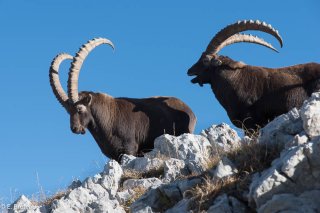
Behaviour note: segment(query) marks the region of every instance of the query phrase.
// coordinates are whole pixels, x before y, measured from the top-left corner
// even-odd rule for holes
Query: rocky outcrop
[[[318,121],[320,117],[320,108],[316,108],[320,102],[320,93],[315,93],[309,100],[304,103],[300,111],[296,109],[291,110],[290,112],[277,118],[261,130],[260,142],[269,144],[274,143],[284,144],[284,148],[281,153],[280,157],[274,160],[271,167],[260,173],[255,175],[250,186],[249,199],[250,206],[257,208],[259,212],[268,212],[264,209],[270,209],[272,204],[274,209],[278,208],[284,211],[286,207],[275,207],[276,199],[280,199],[301,200],[296,203],[313,203],[312,200],[306,201],[307,197],[301,195],[313,190],[320,189],[320,127]],[[286,209],[290,210],[291,208]]]
[[[305,102],[300,110],[294,109],[287,113],[278,117],[260,130],[259,138],[255,140],[247,137],[241,138],[226,124],[214,125],[202,131],[200,135],[184,134],[180,136],[162,135],[155,140],[154,149],[142,157],[136,157],[128,155],[123,156],[120,164],[113,160],[109,161],[102,172],[83,181],[76,181],[72,183],[64,196],[46,204],[37,204],[22,195],[17,201],[11,205],[9,212],[29,213],[58,212],[138,212],[142,213],[163,212],[171,213],[176,212],[190,212],[191,206],[198,202],[203,210],[210,212],[242,212],[255,211],[263,213],[272,212],[302,212],[320,212],[320,205],[318,201],[320,194],[320,93],[314,93],[310,99]],[[258,143],[265,147],[280,146],[279,154],[273,159],[269,159],[273,163],[260,171],[245,171],[239,167],[239,158],[228,158],[229,154],[242,149],[252,143]],[[235,185],[233,187],[228,185],[221,187],[221,191],[209,194],[204,186],[201,190],[201,196],[196,196],[198,187],[211,180],[213,185],[219,179],[223,185],[227,177],[237,177],[242,180],[245,176],[247,187]],[[217,186],[207,185],[208,191],[213,189]],[[205,201],[197,202],[199,198],[207,197]],[[247,159],[246,165],[251,164],[251,159]],[[226,190],[228,186],[232,190]]]

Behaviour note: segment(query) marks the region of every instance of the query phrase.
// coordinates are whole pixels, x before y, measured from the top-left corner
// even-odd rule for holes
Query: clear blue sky
[[[175,96],[186,102],[194,111],[198,119],[196,133],[210,125],[225,122],[231,124],[225,112],[216,100],[209,86],[201,87],[190,83],[191,78],[186,75],[187,70],[198,58],[216,32],[225,26],[237,20],[248,19],[258,19],[268,22],[278,29],[284,40],[284,46],[278,54],[258,45],[246,44],[236,44],[224,49],[221,53],[237,60],[241,60],[248,64],[275,67],[285,66],[313,61],[320,63],[320,12],[320,4],[318,0],[295,1],[247,1],[213,1],[209,0],[199,1],[117,1],[97,0],[93,1],[33,0],[0,0],[0,20],[1,32],[0,71],[1,111],[0,134],[0,202],[10,202],[10,198],[23,194],[31,195],[38,193],[37,172],[41,186],[45,191],[54,192],[65,187],[75,178],[83,179],[102,170],[106,158],[102,155],[92,136],[88,133],[84,136],[74,134],[70,131],[68,114],[58,103],[51,90],[48,77],[48,69],[53,58],[58,52],[67,52],[73,55],[81,44],[94,37],[106,37],[114,42],[116,49],[113,53],[110,47],[102,46],[93,51],[86,61],[80,75],[79,90],[103,91],[113,96],[144,97],[158,95]],[[278,48],[279,44],[273,37],[260,33],[256,33]],[[61,69],[62,82],[66,85],[68,65],[64,63]]]

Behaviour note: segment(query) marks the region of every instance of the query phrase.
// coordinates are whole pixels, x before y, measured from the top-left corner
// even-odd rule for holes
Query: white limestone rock
[[[98,183],[94,183],[95,180],[93,178],[89,177],[82,183],[82,187],[88,189],[90,193],[91,194],[92,194],[98,198],[103,197],[107,195],[109,195],[107,190]]]
[[[301,195],[297,196],[293,194],[282,194],[274,195],[271,200],[270,200],[260,207],[257,212],[260,213],[281,212],[299,213],[303,212],[307,213],[320,212],[320,201],[319,203],[320,191],[318,190],[314,190],[310,191],[307,191],[302,193]]]
[[[108,196],[103,196],[89,205],[87,206],[90,207],[92,209],[92,213],[125,213],[125,210],[121,206],[117,200],[110,200]]]
[[[147,206],[141,209],[137,210],[134,210],[136,209],[129,211],[132,213],[157,213],[153,211],[151,207]]]
[[[122,168],[126,168],[128,167],[130,168],[129,164],[135,159],[136,159],[136,157],[131,155],[123,154],[121,157],[121,161],[120,163]]]
[[[147,209],[151,208],[152,211],[156,212],[160,212],[165,211],[170,208],[177,204],[179,201],[183,199],[183,193],[193,187],[197,184],[201,183],[201,178],[192,178],[174,182],[173,183],[167,184],[162,185],[157,188],[150,190],[133,203],[130,207],[131,212],[138,212],[143,209]]]
[[[236,148],[240,146],[240,144],[241,140],[236,131],[231,128],[228,124],[223,123],[218,125],[213,125],[210,127],[206,129],[201,131],[200,135],[201,135],[207,138],[213,147],[221,148],[222,150],[227,151],[227,152]]]
[[[103,175],[101,179],[101,185],[107,190],[110,195],[114,198],[119,187],[119,183],[123,174],[123,171],[121,167],[118,163],[118,162],[114,160],[110,160],[105,166]]]
[[[260,130],[259,141],[261,143],[265,143],[282,144],[284,145],[289,142],[292,141],[293,137],[298,134],[304,130],[303,127],[301,118],[299,112],[295,107],[294,109],[293,109],[287,113],[279,116],[275,118],[275,119]]]
[[[141,187],[147,189],[152,188],[150,187],[155,188],[159,187],[162,183],[162,181],[160,179],[156,178],[148,178],[144,179],[129,179],[124,181],[123,184],[123,188],[124,190],[131,189],[138,187]]]
[[[305,131],[311,139],[316,137],[320,135],[320,124],[319,126],[320,120],[320,94],[319,92],[317,93],[313,93],[311,97],[311,98],[304,102],[303,107],[302,105],[300,113],[303,123],[303,127]]]
[[[40,209],[40,207],[36,206],[34,206],[31,202],[26,196],[22,195],[12,204],[10,206],[8,210],[8,213],[44,213],[46,209],[44,208]],[[41,210],[43,211],[40,211]]]
[[[288,149],[290,150],[283,150],[279,159],[275,160],[270,168],[262,172],[262,174],[255,177],[250,186],[249,199],[251,206],[255,206],[259,208],[268,201],[271,200],[274,195],[278,194],[289,193],[300,194],[306,191],[320,188],[320,137],[319,139]]]
[[[207,164],[212,153],[212,147],[210,143],[204,136],[189,134],[184,134],[179,136],[178,137],[165,134],[155,139],[154,150],[146,154],[150,158],[156,157],[160,155],[185,161],[187,165],[188,169],[197,174],[201,173],[207,168]]]
[[[78,187],[70,192],[70,193],[61,199],[59,200],[55,200],[51,206],[52,211],[53,213],[68,212],[79,212],[84,211],[84,210],[87,206],[89,204],[95,200],[97,198],[92,194],[90,194],[89,190],[82,187]]]
[[[120,179],[123,173],[122,167],[120,166],[118,162],[114,160],[110,160],[109,163],[108,161],[104,167],[104,169],[103,176],[107,175],[112,176],[116,179]]]
[[[218,178],[222,178],[228,176],[230,176],[238,172],[238,171],[234,165],[228,158],[224,157],[219,161],[219,162],[217,166],[213,171],[212,173],[214,177]]]
[[[81,186],[81,184],[82,184],[80,180],[73,180],[71,184],[68,186],[68,190],[72,190],[76,188]]]
[[[141,173],[147,173],[150,171],[157,170],[163,168],[164,164],[164,160],[159,158],[155,158],[141,157],[128,158],[128,156],[127,155],[122,165],[123,168],[125,169],[134,170]]]
[[[190,204],[193,202],[191,199],[183,199],[181,200],[177,203],[177,204],[165,211],[165,213],[191,213],[191,211],[189,209]]]
[[[305,132],[303,130],[301,133],[294,136],[293,140],[292,140],[285,144],[285,148],[287,149],[297,146],[305,144],[309,141],[309,139]]]
[[[190,172],[186,167],[185,162],[182,160],[171,158],[170,159],[165,161],[164,164],[164,182],[171,182],[175,180],[176,178],[185,176],[190,174]]]
[[[156,157],[159,153],[170,158],[174,158],[184,160],[189,159],[187,160],[195,159],[197,155],[203,155],[204,158],[211,154],[211,146],[209,142],[205,137],[198,135],[189,134],[185,134],[178,136],[173,136],[166,134],[155,139],[154,150],[148,153],[148,156]]]
[[[235,198],[231,196],[228,196],[225,194],[218,196],[215,200],[213,205],[207,210],[207,213],[244,213],[248,212],[246,206],[238,200]]]
[[[128,201],[135,195],[135,191],[131,189],[126,189],[128,190],[122,190],[124,191],[117,192],[116,196],[116,200],[117,199],[119,203],[123,205],[124,204]]]

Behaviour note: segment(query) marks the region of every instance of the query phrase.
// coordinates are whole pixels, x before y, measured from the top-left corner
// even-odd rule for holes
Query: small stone
[[[233,175],[234,174],[238,172],[234,165],[228,158],[224,157],[219,161],[219,162],[216,168],[214,169],[213,174],[214,177],[220,178]]]
[[[123,184],[123,189],[132,189],[138,187],[142,187],[146,189],[148,189],[152,187],[155,188],[159,187],[162,183],[162,181],[160,179],[156,178],[147,178],[145,179],[129,179],[124,181]]]

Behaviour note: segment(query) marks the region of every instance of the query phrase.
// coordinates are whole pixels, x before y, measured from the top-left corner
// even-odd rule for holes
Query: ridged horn
[[[242,20],[244,21],[239,21],[235,23],[231,24],[224,28],[215,35],[207,47],[206,52],[208,54],[213,55],[218,53],[218,50],[221,50],[220,45],[226,40],[233,35],[247,30],[256,30],[264,32],[269,34],[275,37],[279,42],[281,47],[283,46],[283,42],[282,39],[277,30],[274,29],[271,25],[264,22],[262,22],[258,20],[255,21],[251,20]]]
[[[59,69],[60,65],[63,61],[68,59],[71,60],[74,58],[70,55],[66,53],[60,53],[54,58],[52,62],[49,70],[49,74],[50,84],[54,94],[57,99],[62,106],[69,112],[69,107],[68,96],[63,89],[63,88],[60,82],[59,73]]]
[[[261,45],[271,49],[272,50],[276,52],[278,52],[279,51],[275,48],[269,43],[263,40],[263,39],[256,36],[254,36],[250,34],[236,34],[230,37],[219,45],[219,46],[216,51],[218,52],[223,48],[226,46],[236,43],[243,42],[253,43]]]
[[[113,44],[110,40],[103,38],[95,38],[91,40],[90,40],[80,48],[73,60],[69,73],[68,84],[68,95],[74,105],[79,99],[78,92],[78,84],[79,74],[83,63],[86,58],[91,51],[98,46],[102,44],[107,44],[111,46],[114,50],[114,46]]]

